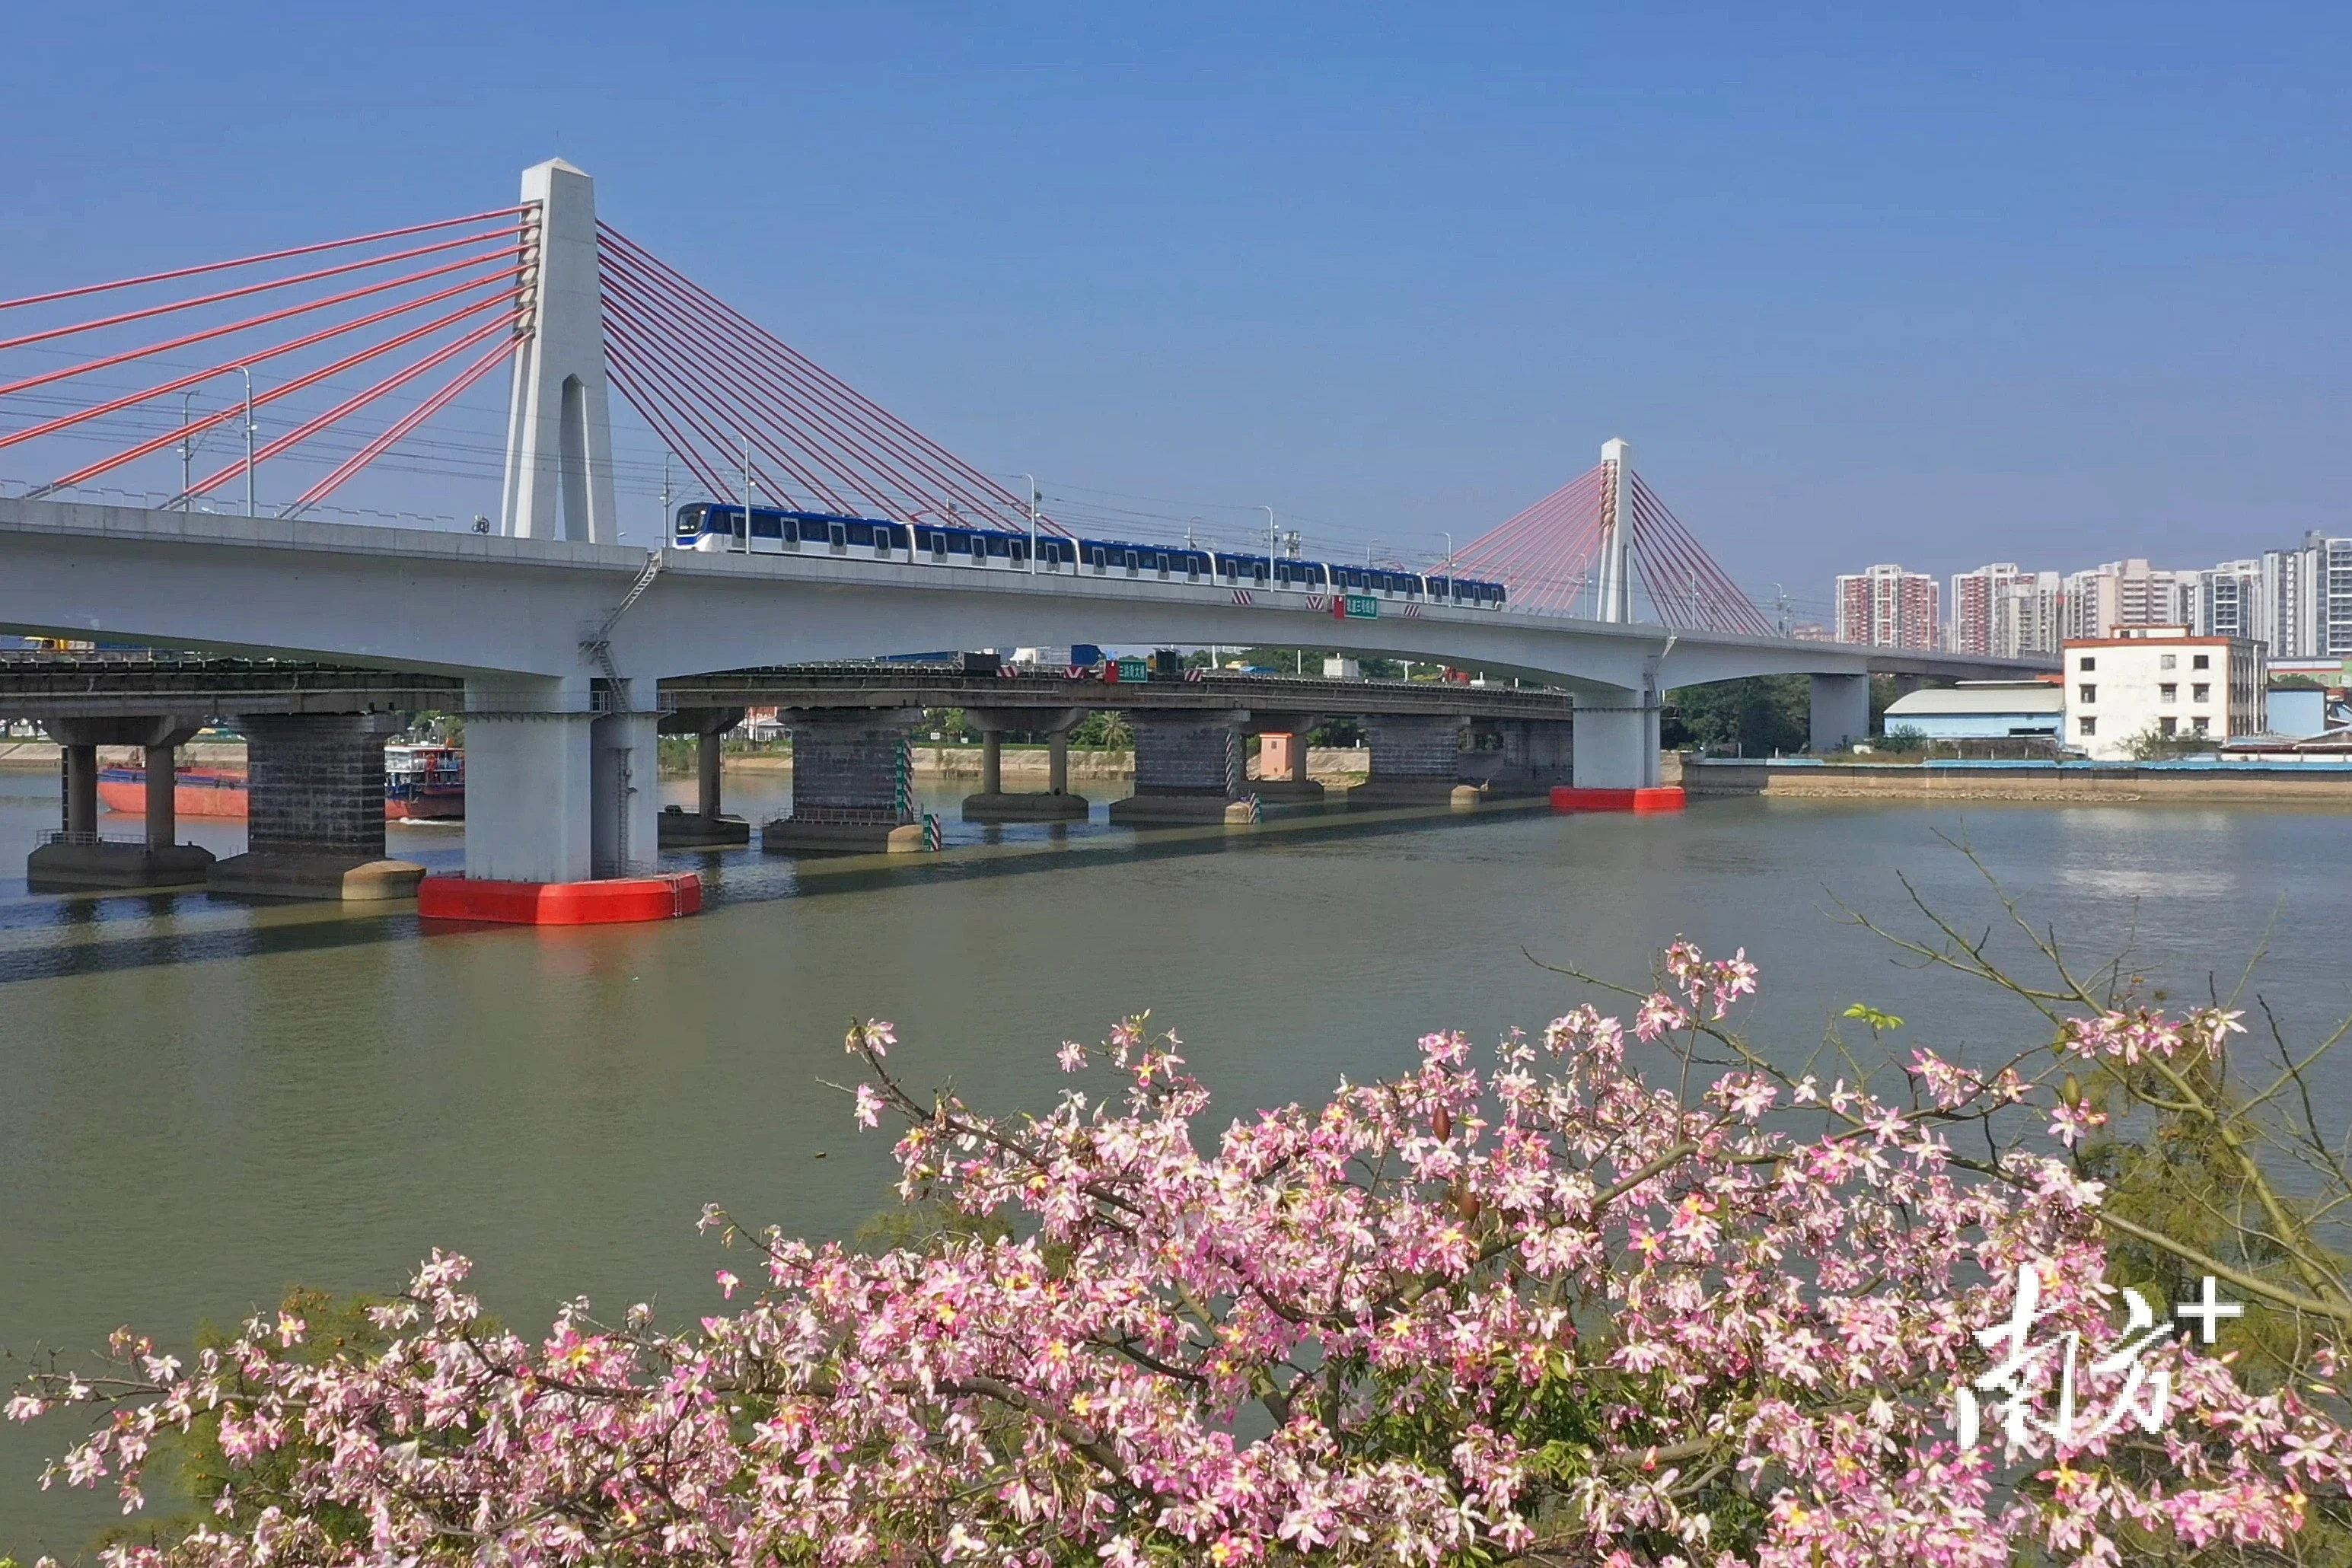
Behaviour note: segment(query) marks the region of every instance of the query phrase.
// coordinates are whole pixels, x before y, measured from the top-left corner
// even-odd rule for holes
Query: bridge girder
[[[937,648],[1111,643],[1116,646],[1304,646],[1421,660],[1558,684],[1598,700],[1754,673],[1858,674],[1881,667],[1961,677],[2036,674],[2037,664],[1954,658],[1430,605],[1411,616],[1391,601],[1377,619],[1337,620],[1265,592],[1244,605],[1229,588],[837,560],[670,553],[640,594],[649,552],[617,545],[0,499],[0,628],[32,634],[319,659],[586,690],[605,659],[633,684],[710,671]]]

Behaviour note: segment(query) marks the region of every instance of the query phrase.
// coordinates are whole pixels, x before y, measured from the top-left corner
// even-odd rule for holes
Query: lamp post
[[[246,516],[257,517],[254,439],[257,430],[254,416],[253,384],[249,367],[240,364],[236,367],[245,378],[245,465]]]
[[[666,549],[673,536],[673,525],[670,516],[671,496],[671,456],[666,449],[663,456],[663,473],[659,504],[660,515],[657,530],[657,536]]]
[[[1038,540],[1037,487],[1034,475],[1024,473],[1029,524],[1029,541],[1028,569],[1031,574],[1035,574]]]
[[[194,392],[191,390],[181,393],[183,405],[182,437],[178,448],[183,468],[183,486],[180,494],[181,508],[184,512],[192,510],[192,463],[194,449],[193,438],[189,429],[191,404]]]
[[[1269,563],[1279,553],[1276,518],[1274,509],[1270,506],[1261,504],[1257,509],[1265,511],[1268,517]]]
[[[754,482],[752,477],[750,442],[748,433],[740,436],[742,447],[742,466],[744,507],[743,531],[743,552],[749,558],[752,552],[752,528],[751,510]]]

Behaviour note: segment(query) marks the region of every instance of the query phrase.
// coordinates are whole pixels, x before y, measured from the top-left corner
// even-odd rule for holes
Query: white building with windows
[[[2068,639],[2063,647],[2064,707],[2063,745],[2100,761],[2129,760],[2141,738],[2175,739],[2209,738],[2217,745],[2234,737],[2261,733],[2266,726],[2266,658],[2263,644],[2242,637],[2193,636],[2186,624],[2117,627],[2115,637]]]

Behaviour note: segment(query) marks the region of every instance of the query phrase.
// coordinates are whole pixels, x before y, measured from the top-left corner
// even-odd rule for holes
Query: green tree
[[[1133,747],[1133,728],[1123,713],[1114,710],[1099,710],[1090,713],[1071,730],[1070,743],[1073,748],[1094,750],[1128,750]]]
[[[2162,761],[2210,752],[2218,743],[2213,737],[2190,733],[2165,734],[2157,722],[2152,722],[2126,743],[2131,758],[2140,761]]]
[[[1749,756],[1803,752],[1809,742],[1811,687],[1804,676],[1766,676],[1747,678],[1677,689],[1669,694],[1669,712],[1661,727],[1662,743],[1672,748],[1692,746]]]

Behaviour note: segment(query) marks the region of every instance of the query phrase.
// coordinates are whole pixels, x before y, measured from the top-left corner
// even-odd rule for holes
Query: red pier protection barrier
[[[1636,788],[1601,788],[1556,786],[1549,792],[1551,806],[1557,811],[1630,811],[1638,813],[1677,812],[1685,809],[1685,789],[1677,785]]]
[[[462,875],[429,876],[417,886],[418,913],[424,919],[474,922],[545,925],[577,925],[636,922],[679,918],[700,911],[703,889],[698,874],[686,872],[646,877],[557,883],[471,879]]]

